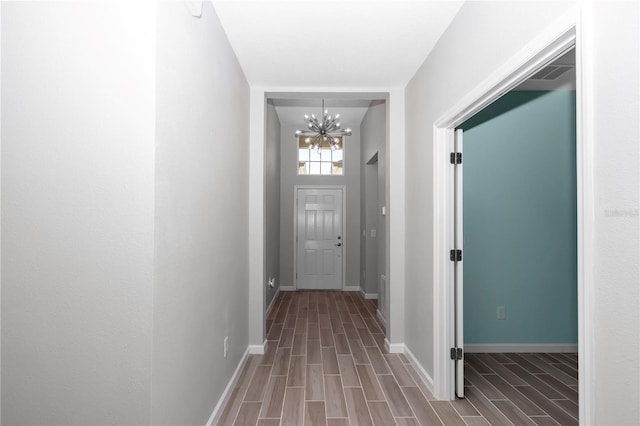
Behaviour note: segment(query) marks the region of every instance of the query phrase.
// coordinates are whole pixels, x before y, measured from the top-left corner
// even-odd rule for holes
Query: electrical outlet
[[[504,306],[498,306],[497,309],[497,319],[500,320],[505,320],[506,317],[505,308]]]
[[[224,339],[223,346],[223,352],[224,358],[227,358],[228,352],[228,337],[227,335]]]

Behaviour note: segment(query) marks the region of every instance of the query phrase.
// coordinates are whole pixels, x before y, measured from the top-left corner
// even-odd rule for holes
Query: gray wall
[[[3,424],[205,424],[247,347],[248,172],[248,86],[210,3],[205,3],[203,17],[196,20],[181,3],[42,3],[2,3],[2,418]],[[230,352],[226,360],[222,354],[223,337],[228,335]]]
[[[296,126],[282,126],[281,133],[281,187],[280,198],[281,202],[280,241],[280,265],[281,285],[286,286],[294,285],[294,203],[294,185],[346,185],[346,210],[344,243],[346,260],[345,285],[359,287],[360,251],[360,133],[357,129],[353,129],[353,135],[345,138],[345,176],[297,176],[297,140],[293,137]]]
[[[2,191],[2,308],[2,424],[148,424],[150,420],[154,238],[155,31],[155,6],[134,1],[125,3],[93,2],[2,2],[2,97]]]
[[[265,269],[266,279],[273,278],[276,285],[272,288],[266,285],[265,296],[265,309],[269,307],[280,285],[280,212],[281,208],[280,201],[280,177],[281,155],[281,143],[280,122],[275,107],[267,103],[266,112],[265,170]]]
[[[389,298],[379,294],[380,276],[385,274],[386,223],[385,218],[381,214],[381,207],[386,205],[386,154],[385,150],[386,134],[386,102],[374,101],[363,118],[361,125],[361,156],[362,196],[363,209],[361,212],[362,228],[367,236],[360,235],[364,261],[360,268],[366,271],[362,287],[365,293],[378,294],[379,302],[383,303]],[[373,165],[366,165],[377,152],[379,161]],[[379,310],[386,316],[386,307]],[[376,236],[372,237],[371,231],[376,229]]]
[[[248,196],[248,136],[249,94],[248,85],[210,2],[205,2],[202,18],[193,18],[182,3],[164,2],[158,5],[157,41],[158,49],[157,77],[156,212],[155,247],[156,253],[154,302],[152,416],[152,424],[202,424],[206,422],[243,355],[248,343]],[[229,356],[223,359],[223,339],[229,336]]]

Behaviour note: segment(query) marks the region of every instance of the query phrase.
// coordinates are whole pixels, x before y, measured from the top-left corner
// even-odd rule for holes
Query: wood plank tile
[[[279,341],[268,341],[265,348],[265,352],[261,358],[260,364],[265,365],[272,365],[274,360],[278,345]]]
[[[370,362],[364,347],[359,339],[357,340],[348,340],[352,355],[356,364],[369,364]]]
[[[377,344],[373,338],[370,332],[366,329],[359,328],[357,330],[360,336],[362,342],[365,347],[369,346],[372,347],[377,347]]]
[[[317,323],[309,323],[308,329],[307,332],[307,339],[310,340],[320,340],[320,329]]]
[[[439,417],[442,422],[446,425],[466,426],[466,424],[462,418],[449,401],[429,401],[432,407]]]
[[[545,374],[535,376],[550,386],[561,394],[567,399],[568,399],[576,404],[578,403],[578,392],[575,390],[565,385],[555,378],[549,375]]]
[[[497,388],[522,411],[528,416],[535,415],[544,415],[545,413],[538,406],[534,404],[520,392],[518,390],[507,383],[501,378],[495,375],[486,375],[485,378]]]
[[[552,366],[563,372],[569,376],[577,380],[578,378],[578,371],[571,367],[563,363],[556,363],[550,365]]]
[[[243,402],[233,425],[242,426],[251,426],[256,425],[257,422],[261,404],[260,402]]]
[[[378,375],[378,379],[386,399],[390,407],[394,417],[413,417],[414,415],[409,404],[402,391],[398,385],[395,379],[392,375]]]
[[[299,426],[303,424],[304,418],[304,388],[288,387],[286,391],[282,413],[281,426]]]
[[[554,420],[549,416],[534,416],[536,417],[531,417],[531,420],[535,422],[538,426],[560,426],[560,424]]]
[[[563,397],[560,393],[544,382],[540,380],[541,375],[532,375],[526,371],[518,365],[510,364],[506,366],[516,374],[527,382],[531,386],[538,390],[548,398],[553,399],[563,399]]]
[[[307,364],[321,364],[322,360],[320,346],[320,340],[307,340]]]
[[[372,401],[380,401],[385,399],[384,394],[379,384],[373,369],[370,365],[366,364],[357,364],[355,367],[362,385],[363,391],[367,400]]]
[[[351,314],[352,321],[355,327],[357,328],[361,328],[366,329],[366,325],[363,320],[360,314],[353,314],[352,316]]]
[[[286,316],[286,319],[284,324],[284,328],[288,328],[295,329],[295,328],[297,317],[295,314],[290,314]]]
[[[350,426],[348,418],[328,418],[327,421],[327,425],[330,426]]]
[[[473,368],[465,368],[465,376],[470,382],[490,400],[497,399],[505,399],[505,396],[497,389],[486,380],[487,375],[481,375],[476,372]]]
[[[296,321],[295,333],[298,334],[306,334],[307,332],[307,318],[305,318],[298,316],[297,320]]]
[[[280,418],[285,393],[287,377],[285,376],[271,376],[271,377],[262,402],[262,408],[260,412],[260,418]]]
[[[479,357],[487,354],[464,353],[464,359],[465,365],[469,365],[475,369],[479,374],[491,374],[496,372],[490,368],[487,364],[482,361]],[[494,360],[496,363],[498,362]]]
[[[460,416],[478,416],[480,415],[470,402],[466,399],[455,399],[457,400],[450,401],[451,405],[456,409]]]
[[[295,387],[298,386],[304,386],[305,382],[306,368],[306,361],[304,356],[292,356],[291,359],[288,377],[287,386]]]
[[[465,398],[469,400],[486,420],[490,425],[508,425],[510,422],[479,390],[472,386],[465,387]]]
[[[497,374],[503,378],[506,382],[512,385],[526,385],[527,383],[521,378],[514,373],[502,364],[498,362],[492,357],[487,354],[478,354],[477,358],[490,368],[493,373]],[[475,370],[476,364],[472,364],[472,366]]]
[[[292,355],[305,355],[306,353],[306,334],[295,334],[293,343],[292,348]]]
[[[529,362],[537,367],[544,372],[554,377],[563,383],[567,385],[577,385],[578,383],[577,378],[568,375],[554,366],[548,363],[544,360],[538,356],[536,356],[540,354],[523,354],[522,357]]]
[[[257,426],[279,426],[280,424],[280,419],[269,419],[260,418],[258,421]]]
[[[324,389],[322,369],[322,364],[314,364],[312,365],[306,365],[306,371],[305,390],[306,400],[324,400]]]
[[[319,317],[319,321],[320,329],[331,329],[331,322],[328,314],[320,314]]]
[[[397,353],[398,356],[404,364],[411,364],[410,360],[406,357],[406,355],[402,353]]]
[[[365,350],[370,360],[376,374],[391,374],[391,370],[390,370],[386,361],[384,357],[380,351],[377,347],[366,347]]]
[[[420,426],[420,422],[415,418],[411,417],[394,417],[395,423],[399,426]]]
[[[249,385],[245,396],[243,401],[252,402],[258,402],[262,401],[268,382],[270,375],[272,366],[268,365],[262,365],[257,367],[256,368],[253,377]]]
[[[333,333],[331,329],[321,329],[320,332],[321,347],[330,347],[335,346],[334,342]]]
[[[217,424],[219,426],[232,426],[242,403],[242,400],[246,389],[242,388],[235,388],[232,392],[228,402],[223,411]]]
[[[488,422],[483,418],[485,417],[474,417],[470,416],[472,417],[463,417],[463,419],[468,426],[490,426]]]
[[[509,400],[497,400],[491,402],[515,425],[524,425],[535,426],[535,423],[532,421],[519,409]]]
[[[337,355],[338,364],[344,387],[360,387],[361,385],[360,381],[353,362],[353,358],[349,355]]]
[[[278,348],[275,357],[273,366],[272,375],[287,375],[289,370],[289,365],[291,350],[291,348]]]
[[[529,372],[533,374],[537,374],[544,373],[540,368],[530,362],[521,355],[516,353],[508,353],[504,355],[515,363],[519,365],[523,368]]]
[[[405,366],[419,388],[427,400],[431,401],[436,399],[423,380],[417,371],[412,365],[406,364]]]
[[[345,335],[346,335],[348,340],[360,340],[360,336],[355,327],[352,323],[343,323],[343,327],[345,331]]]
[[[323,371],[325,375],[332,374],[339,374],[340,372],[338,365],[335,348],[331,347],[321,348],[322,353],[322,357]]]
[[[503,364],[513,363],[513,361],[511,360],[503,354],[501,353],[491,353],[489,355],[496,359],[499,362]]]
[[[384,357],[392,373],[395,377],[401,387],[408,386],[412,387],[417,385],[414,381],[397,354],[385,354]],[[373,362],[373,358],[370,354],[370,359],[372,359],[372,364],[375,370],[375,365]],[[373,350],[378,351],[378,349],[376,348]],[[376,373],[381,374],[377,370]]]
[[[383,401],[368,401],[369,410],[374,426],[390,426],[397,425],[393,417],[387,402]]]
[[[290,328],[286,328],[282,331],[279,343],[279,347],[292,347],[294,331],[295,330]]]
[[[334,337],[336,350],[337,354],[351,354],[351,351],[347,340],[345,335],[343,334],[335,334]]]
[[[537,405],[556,421],[562,425],[577,425],[578,423],[576,419],[575,419],[565,411],[552,402],[536,389],[531,386],[519,386],[515,388],[522,393],[534,403]]]
[[[278,323],[280,324],[273,324],[273,325],[267,336],[267,340],[279,340],[283,327],[283,323]]]
[[[442,423],[429,403],[417,387],[404,387],[402,389],[417,419],[424,425],[442,425]]]
[[[324,402],[316,401],[305,401],[305,405],[304,426],[323,426],[327,424],[327,421],[325,411],[325,406]]]
[[[564,409],[566,411],[575,418],[578,419],[579,417],[579,408],[577,404],[569,400],[553,400],[552,402]]]
[[[332,375],[330,376],[324,376],[325,401],[327,417],[348,417],[348,414],[345,401],[342,384],[339,376]]]
[[[353,426],[357,425],[368,426],[372,426],[373,424],[365,398],[361,388],[355,387],[344,388],[346,402],[350,423]]]

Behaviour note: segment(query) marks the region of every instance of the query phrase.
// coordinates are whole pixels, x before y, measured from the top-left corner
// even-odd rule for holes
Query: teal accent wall
[[[515,91],[509,93],[459,127],[464,129],[464,256],[464,343],[577,343],[577,264],[575,91],[534,92]],[[497,306],[505,306],[506,320],[497,320]]]

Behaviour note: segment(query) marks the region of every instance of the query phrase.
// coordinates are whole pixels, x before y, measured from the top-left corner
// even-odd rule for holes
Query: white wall
[[[593,113],[584,119],[594,146],[594,210],[585,213],[595,228],[593,263],[586,267],[594,272],[595,298],[587,300],[595,310],[593,336],[596,363],[590,370],[595,397],[594,403],[586,409],[592,412],[596,424],[639,424],[638,403],[640,396],[638,377],[638,209],[638,5],[634,2],[589,2],[579,37],[589,60],[581,65],[588,82],[585,88],[586,109]],[[406,176],[407,188],[406,220],[407,236],[406,280],[407,286],[406,311],[407,319],[406,344],[429,373],[433,375],[433,288],[432,275],[433,171],[434,161],[447,161],[433,158],[433,124],[469,91],[477,86],[571,6],[571,3],[502,3],[470,2],[465,4],[435,48],[406,89]],[[625,351],[619,352],[621,343]]]
[[[272,277],[275,283],[274,287],[265,286],[265,309],[269,307],[280,285],[280,200],[280,177],[281,147],[280,121],[276,109],[272,104],[268,104],[266,108],[265,173],[265,267],[267,280]]]
[[[569,2],[467,2],[463,6],[420,69],[409,83],[405,91],[406,101],[406,296],[405,313],[406,317],[405,342],[408,347],[432,377],[434,372],[433,271],[433,161],[448,161],[433,158],[433,124],[461,99],[546,27],[551,22],[571,6]]]
[[[640,63],[639,4],[635,1],[609,3],[594,1],[587,9],[584,27],[587,38],[585,48],[591,56],[585,65],[593,115],[587,121],[587,126],[591,125],[594,145],[595,199],[594,217],[595,223],[594,280],[595,366],[592,371],[595,385],[595,424],[640,425],[640,364],[638,360],[640,333],[640,295],[638,211],[639,197],[639,99],[640,95],[639,76]]]
[[[205,424],[248,346],[248,232],[249,88],[211,4],[205,1],[202,18],[193,18],[182,3],[165,2],[158,5],[158,22],[156,185],[156,251],[154,303],[152,424]],[[223,338],[229,335],[229,357],[223,358]]]
[[[97,2],[2,2],[2,214],[2,424],[149,424],[154,240],[155,29],[155,6],[134,1],[125,3]]]
[[[367,293],[378,293],[378,286],[380,279],[380,275],[385,274],[386,224],[386,218],[380,215],[380,207],[386,205],[386,137],[387,133],[386,112],[386,103],[375,100],[365,115],[361,124],[361,172],[363,177],[361,184],[362,189],[361,196],[366,205],[361,214],[363,221],[361,228],[366,230],[366,237],[361,236],[365,252],[366,264],[361,265],[361,269],[366,267],[366,278],[363,283],[363,290]],[[376,152],[378,156],[377,165],[366,165]],[[371,236],[371,229],[376,229],[376,237]],[[370,191],[369,185],[374,191]]]
[[[294,136],[296,126],[286,125],[281,128],[281,175],[280,210],[281,214],[280,229],[280,263],[281,285],[286,286],[294,286],[294,185],[346,185],[346,210],[344,243],[346,261],[345,286],[354,286],[359,287],[360,283],[360,197],[360,133],[358,129],[353,129],[353,135],[345,138],[345,176],[297,176],[297,142]]]

